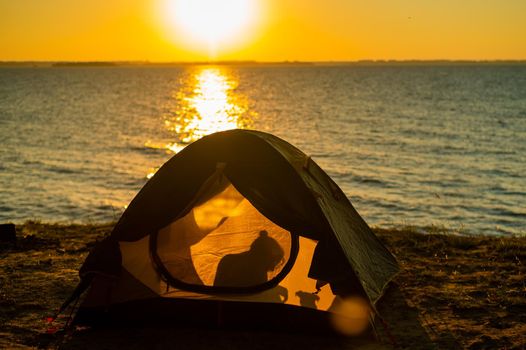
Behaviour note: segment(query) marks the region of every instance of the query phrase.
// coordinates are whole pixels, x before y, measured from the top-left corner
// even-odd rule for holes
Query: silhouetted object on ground
[[[0,242],[16,242],[16,232],[15,225],[13,224],[0,224]]]
[[[267,282],[268,278],[268,273],[274,270],[283,260],[284,254],[283,250],[277,241],[270,237],[266,231],[261,231],[259,236],[251,245],[249,250],[245,252],[237,254],[228,254],[221,259],[218,265],[214,283],[215,286],[241,287],[254,286]]]
[[[300,300],[300,304],[305,307],[308,307],[313,309],[317,309],[316,303],[320,298],[317,294],[310,292],[301,291],[297,291],[295,296],[298,296]]]

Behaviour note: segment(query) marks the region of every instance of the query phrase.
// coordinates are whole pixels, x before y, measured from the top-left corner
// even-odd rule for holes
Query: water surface
[[[214,131],[235,128],[253,128],[273,133],[296,145],[321,165],[342,188],[367,223],[384,226],[409,225],[421,227],[435,225],[481,234],[525,233],[526,222],[526,65],[399,66],[354,66],[128,67],[0,68],[0,222],[34,219],[64,222],[97,222],[117,219],[124,208],[159,166],[190,142]]]

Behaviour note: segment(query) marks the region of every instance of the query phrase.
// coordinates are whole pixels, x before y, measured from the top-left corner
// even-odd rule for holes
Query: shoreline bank
[[[407,304],[416,314],[432,345],[441,348],[459,347],[469,349],[500,348],[523,349],[526,343],[526,237],[501,237],[450,235],[442,233],[422,234],[410,229],[392,229],[374,228],[375,233],[397,258],[402,270],[393,281]],[[84,225],[68,225],[29,222],[17,226],[17,243],[0,243],[0,348],[56,346],[57,339],[51,334],[46,334],[47,324],[41,319],[51,315],[69,295],[78,281],[78,269],[95,242],[111,232],[113,224]],[[407,329],[398,331],[396,324],[391,324],[394,336],[400,346],[408,348],[430,348],[419,344]],[[109,336],[99,338],[99,346],[122,346]],[[388,312],[397,313],[396,307]]]

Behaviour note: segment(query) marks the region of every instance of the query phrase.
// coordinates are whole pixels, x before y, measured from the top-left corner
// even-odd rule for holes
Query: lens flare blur
[[[365,331],[368,327],[371,310],[366,300],[360,297],[350,297],[337,301],[333,306],[332,323],[336,331],[348,336],[354,336],[359,335]]]

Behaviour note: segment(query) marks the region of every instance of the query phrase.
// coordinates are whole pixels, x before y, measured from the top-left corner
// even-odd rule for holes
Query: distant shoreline
[[[0,61],[0,67],[18,67],[45,68],[98,67],[168,67],[191,66],[216,65],[221,66],[434,66],[483,65],[526,65],[526,60],[359,60],[355,61],[286,61],[274,62],[252,61],[201,61],[161,62],[139,61]]]

